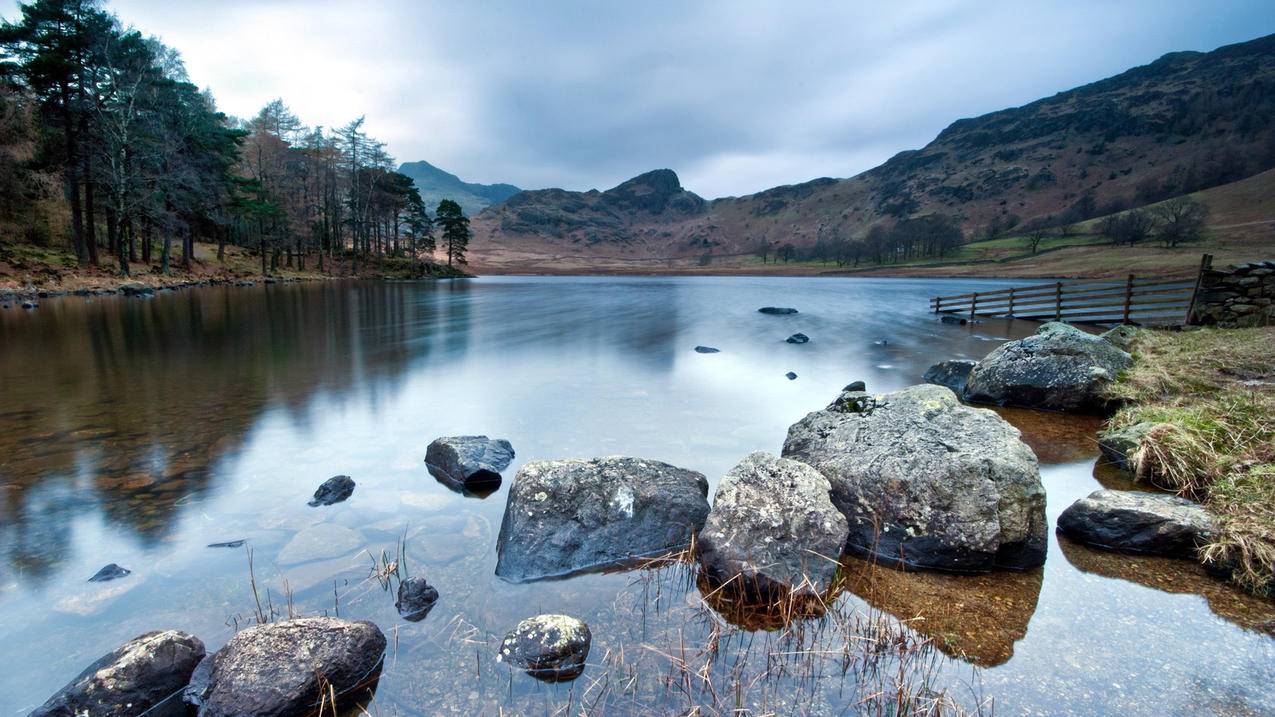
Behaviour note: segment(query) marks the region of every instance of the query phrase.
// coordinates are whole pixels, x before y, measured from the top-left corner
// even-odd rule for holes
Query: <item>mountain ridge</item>
[[[507,200],[522,190],[514,185],[502,183],[488,185],[463,181],[456,175],[446,171],[424,160],[401,163],[398,171],[412,179],[426,204],[431,210],[442,199],[452,199],[458,202],[467,214],[476,214],[492,204]]]

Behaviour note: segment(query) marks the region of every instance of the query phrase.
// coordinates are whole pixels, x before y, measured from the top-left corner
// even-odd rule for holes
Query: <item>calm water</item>
[[[700,591],[681,568],[588,575],[563,581],[510,585],[494,577],[496,537],[512,473],[526,460],[623,454],[661,459],[717,478],[753,449],[779,451],[789,423],[826,404],[851,379],[883,392],[917,382],[928,364],[946,357],[980,357],[1000,342],[1035,330],[1028,322],[991,321],[971,327],[941,325],[925,309],[929,296],[995,288],[996,281],[730,278],[497,278],[445,283],[355,283],[201,289],[143,299],[49,299],[35,312],[0,312],[0,715],[25,714],[105,651],[146,630],[180,627],[216,648],[254,617],[247,549],[207,549],[212,542],[247,539],[266,611],[310,613],[375,620],[392,642],[371,714],[545,714],[606,705],[611,713],[673,713],[715,681],[715,690],[784,651],[782,633],[736,627],[703,609]],[[1189,563],[1106,555],[1053,539],[1045,568],[1025,574],[964,577],[906,574],[850,565],[851,590],[837,599],[836,614],[897,616],[942,647],[927,663],[932,685],[969,700],[995,699],[995,714],[1275,714],[1275,610],[1205,577]],[[589,621],[595,638],[586,674],[570,685],[544,685],[492,661],[499,640],[519,619],[541,611],[564,611]],[[1092,420],[1006,411],[1041,457],[1051,522],[1066,505],[1102,485],[1122,485],[1097,464]],[[781,713],[854,714],[864,675],[849,679],[809,645],[800,664],[720,696],[719,711],[741,703]],[[501,489],[484,499],[457,494],[434,480],[421,463],[431,438],[466,432],[509,438],[519,454]],[[424,574],[443,597],[423,623],[403,622],[370,571],[370,554],[390,551],[406,531],[410,573]],[[325,509],[305,506],[316,485],[341,472],[359,484],[351,500]],[[126,579],[98,585],[84,582],[110,561],[134,570]],[[678,674],[667,655],[707,667],[705,682]],[[788,318],[760,315],[760,305],[794,305],[803,313]],[[331,537],[307,543],[293,537],[322,522]],[[813,640],[829,641],[829,619],[810,621]],[[796,330],[813,337],[804,347],[782,342]],[[719,347],[719,355],[694,354],[697,343]]]

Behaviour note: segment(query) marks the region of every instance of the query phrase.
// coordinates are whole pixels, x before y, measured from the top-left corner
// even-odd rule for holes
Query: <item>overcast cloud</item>
[[[427,160],[470,181],[513,183],[523,187],[606,188],[651,168],[672,167],[690,189],[708,197],[743,194],[821,176],[852,176],[904,149],[920,147],[953,120],[1023,103],[1113,74],[1178,49],[1205,50],[1275,32],[1272,0],[1179,2],[1173,0],[1032,2],[973,0],[861,2],[447,2],[366,2],[117,0],[109,5],[122,19],[180,49],[194,82],[212,89],[224,112],[245,117],[279,96],[308,123],[333,127],[365,113],[368,128],[400,161]]]

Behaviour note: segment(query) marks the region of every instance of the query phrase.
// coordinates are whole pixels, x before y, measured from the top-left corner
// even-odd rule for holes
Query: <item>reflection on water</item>
[[[624,454],[662,460],[718,478],[754,449],[778,452],[788,426],[860,378],[875,392],[914,384],[936,359],[981,357],[1005,338],[1030,334],[1034,324],[998,320],[967,327],[942,325],[925,311],[929,296],[992,289],[995,281],[721,278],[512,278],[434,283],[344,283],[206,288],[141,299],[52,299],[33,312],[0,311],[0,665],[0,715],[28,712],[97,657],[137,634],[156,628],[187,629],[215,649],[254,616],[248,560],[268,610],[349,617],[373,620],[394,637],[372,713],[560,713],[586,693],[618,713],[668,713],[685,706],[660,686],[675,645],[702,644],[709,671],[729,683],[733,663],[765,666],[772,652],[794,649],[779,624],[732,625],[708,610],[694,579],[652,579],[649,571],[593,573],[561,581],[512,586],[494,578],[495,538],[512,474],[527,460]],[[1099,554],[1052,540],[1045,569],[1024,574],[964,577],[860,570],[823,619],[798,621],[815,627],[877,609],[905,620],[949,653],[984,666],[979,679],[999,714],[1257,714],[1275,711],[1270,605],[1246,599],[1187,564]],[[1051,521],[1074,499],[1126,479],[1097,468],[1093,419],[1001,409],[1041,458]],[[574,685],[547,686],[490,662],[501,637],[521,619],[537,612],[566,612],[588,621],[595,637],[589,667]],[[422,460],[433,437],[467,434],[508,436],[519,457],[484,501],[457,494],[430,476]],[[785,673],[740,699],[762,712],[840,714],[853,695],[837,666],[819,664],[813,672]],[[397,616],[393,594],[369,576],[373,556],[394,555],[405,538],[408,574],[425,576],[441,595],[429,618],[412,624]],[[338,473],[352,476],[358,486],[346,502],[314,509],[306,505],[317,484]],[[108,562],[134,571],[108,584],[84,582]],[[626,694],[597,692],[611,675],[618,686],[637,673],[650,678]],[[784,318],[756,313],[764,305],[795,305],[802,313]],[[960,660],[941,668],[954,685],[970,677]],[[812,337],[805,346],[784,343],[796,331]],[[824,642],[836,627],[812,628]],[[695,353],[701,343],[722,353]],[[241,540],[239,548],[206,547]]]

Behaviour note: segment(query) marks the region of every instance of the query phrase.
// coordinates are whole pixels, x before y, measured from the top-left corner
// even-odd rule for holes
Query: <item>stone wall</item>
[[[1275,324],[1275,261],[1264,261],[1238,265],[1226,270],[1207,269],[1203,271],[1192,315],[1192,324],[1228,327],[1249,326],[1262,326]]]

